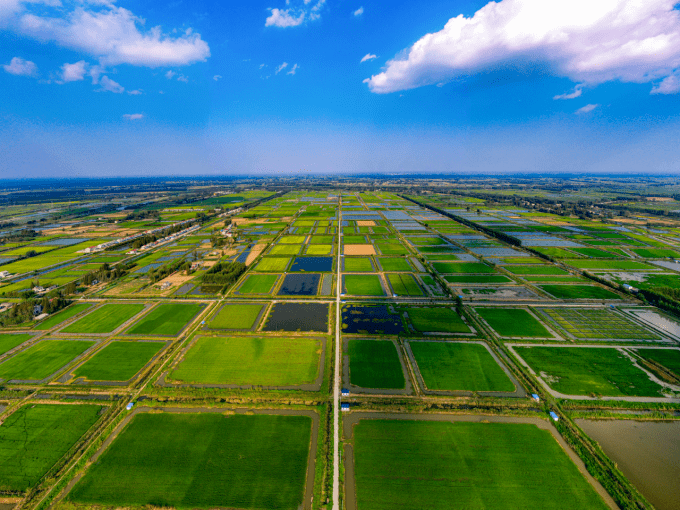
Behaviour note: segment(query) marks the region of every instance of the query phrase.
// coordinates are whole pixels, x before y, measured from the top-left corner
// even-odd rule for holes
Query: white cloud
[[[110,0],[89,0],[70,2],[64,7],[56,0],[0,0],[0,17],[5,13],[5,23],[9,29],[42,42],[52,41],[60,46],[85,53],[97,58],[103,66],[123,64],[151,67],[174,65],[178,66],[206,60],[210,55],[209,45],[189,28],[178,36],[165,35],[159,26],[145,29],[146,20],[121,7],[117,7]],[[50,6],[62,6],[58,9],[50,9],[43,6],[35,7],[37,3]],[[7,14],[8,8],[1,8],[11,3],[13,7],[11,16]]]
[[[222,77],[221,75],[214,75],[213,78],[214,81],[217,81],[223,78]]]
[[[573,91],[569,93],[564,93],[553,97],[554,100],[562,100],[573,99],[581,96],[582,94],[583,84],[580,84],[575,87]]]
[[[122,117],[126,120],[140,120],[144,118],[144,115],[140,113],[136,113],[138,114],[124,114]]]
[[[260,63],[259,69],[261,69],[265,67],[265,65],[263,62],[261,65]]]
[[[110,79],[106,76],[102,76],[100,80],[99,79],[99,84],[101,88],[96,91],[101,92],[107,91],[115,93],[121,93],[125,90],[123,86],[116,82]]]
[[[653,87],[651,94],[675,94],[680,92],[680,71],[676,71],[675,73],[665,78],[658,84]]]
[[[297,63],[286,73],[289,75],[295,75],[297,70],[298,68],[299,70],[299,66]]]
[[[9,64],[2,65],[4,69],[7,73],[19,76],[23,76],[34,77],[38,75],[38,68],[34,62],[25,60],[19,57],[13,57]]]
[[[142,95],[143,93],[143,91],[139,89],[137,90],[133,90],[127,91],[127,94],[132,95]]]
[[[301,11],[299,15],[291,14],[291,9],[282,10],[275,8],[270,8],[271,14],[270,16],[266,18],[265,25],[266,27],[273,26],[284,28],[289,27],[294,27],[302,24],[304,21],[306,13],[305,11]]]
[[[83,60],[82,60],[73,64],[65,63],[61,68],[61,82],[67,82],[80,81],[84,79],[86,73],[86,69],[88,64]]]
[[[361,63],[372,60],[377,58],[378,57],[374,54],[367,53],[361,60],[360,63]]]
[[[364,13],[364,9],[362,5],[361,7],[353,12],[353,15],[356,16],[360,16]]]
[[[276,74],[278,74],[283,70],[288,67],[288,63],[286,62],[284,62],[276,68],[275,73]]]
[[[545,65],[555,74],[586,84],[597,84],[612,80],[643,83],[669,77],[680,65],[680,11],[674,8],[674,0],[502,0],[488,3],[470,18],[460,15],[449,20],[441,31],[425,35],[401,56],[388,62],[384,71],[365,80],[372,92],[385,93],[414,88],[468,75],[518,62],[529,62]]]
[[[182,81],[180,82],[188,83],[189,80],[188,77],[187,77],[182,74],[181,73],[179,77],[178,75],[177,81]]]
[[[308,7],[312,0],[303,0],[303,4],[296,7],[291,7],[291,0],[286,0],[286,9],[268,8],[270,15],[265,19],[265,27],[274,26],[283,28],[294,27],[301,25],[307,20],[312,21],[320,19],[320,12],[327,0],[319,0],[310,8]]]
[[[575,111],[576,114],[585,114],[591,112],[601,105],[598,104],[589,104],[587,105],[582,107]]]
[[[177,73],[171,70],[170,70],[166,72],[164,76],[168,79],[172,79]]]

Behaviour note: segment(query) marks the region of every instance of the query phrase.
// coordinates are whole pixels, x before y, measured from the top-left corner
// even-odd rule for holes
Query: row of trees
[[[219,262],[212,267],[202,276],[202,283],[204,284],[223,285],[225,289],[237,281],[240,276],[246,271],[246,265],[240,262]]]
[[[5,327],[27,322],[33,319],[37,306],[41,306],[41,313],[46,313],[50,314],[60,310],[68,305],[72,302],[65,298],[60,291],[56,291],[54,295],[46,296],[39,298],[29,298],[17,304],[6,312],[0,315],[0,326]]]

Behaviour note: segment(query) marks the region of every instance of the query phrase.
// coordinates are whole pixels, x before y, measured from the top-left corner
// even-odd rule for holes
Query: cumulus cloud
[[[291,13],[292,9],[283,10],[276,8],[270,8],[271,15],[266,18],[265,25],[266,27],[273,26],[284,28],[289,27],[293,27],[303,24],[307,12],[302,11],[297,14]]]
[[[172,79],[177,73],[171,70],[170,70],[166,72],[164,76],[168,79]]]
[[[188,83],[189,80],[190,79],[182,74],[181,73],[179,77],[178,75],[177,81],[182,81],[180,82]]]
[[[106,91],[116,93],[121,93],[125,90],[123,86],[113,80],[109,79],[108,76],[102,76],[99,81],[100,89],[96,90],[99,92],[104,92]]]
[[[144,118],[144,115],[140,113],[136,113],[138,114],[124,114],[122,117],[126,120],[140,120]]]
[[[364,13],[364,9],[362,5],[361,7],[354,11],[353,14],[355,16],[360,16]]]
[[[297,70],[298,68],[299,70],[299,66],[297,63],[286,73],[289,75],[295,75]]]
[[[582,95],[582,91],[583,85],[581,84],[576,86],[572,92],[560,94],[553,97],[554,100],[562,100],[573,99],[581,96]]]
[[[214,75],[213,78],[214,81],[217,81],[223,78],[222,77],[221,75]]]
[[[651,94],[675,94],[680,92],[680,71],[676,71],[675,73],[663,79],[660,83],[653,87]]]
[[[140,89],[136,90],[133,90],[127,91],[127,94],[132,95],[141,95],[143,94],[142,90],[138,90]]]
[[[360,63],[361,63],[372,60],[377,58],[378,57],[374,54],[367,53],[361,60]]]
[[[276,74],[278,74],[283,70],[288,67],[288,63],[286,62],[284,62],[276,68],[275,73]]]
[[[295,27],[301,25],[307,20],[312,21],[319,19],[321,17],[320,12],[327,0],[317,0],[315,4],[309,7],[313,0],[303,0],[303,5],[290,6],[292,0],[286,0],[286,9],[272,8],[268,8],[270,15],[266,18],[265,23],[266,27],[274,26],[282,28]]]
[[[584,114],[591,112],[601,105],[598,104],[589,104],[582,107],[575,111],[575,113],[579,115]]]
[[[104,66],[126,64],[149,67],[188,65],[195,62],[204,61],[210,56],[209,45],[189,28],[176,37],[163,33],[160,26],[145,29],[146,20],[124,8],[115,6],[110,0],[83,0],[62,5],[58,0],[0,0],[0,16],[4,16],[4,23],[9,29],[42,42],[53,42],[63,47],[92,55]],[[14,7],[6,8],[11,3]],[[60,7],[52,10],[51,6]]]
[[[518,62],[532,62],[546,66],[555,74],[585,84],[594,85],[613,80],[642,83],[666,79],[680,66],[680,11],[674,8],[675,0],[557,0],[548,2],[544,0],[501,0],[486,5],[469,18],[462,15],[450,19],[441,31],[425,35],[401,56],[389,61],[384,71],[364,81],[374,93],[387,93],[414,88],[469,75]]]
[[[7,73],[19,76],[23,76],[34,77],[38,75],[38,68],[34,62],[25,60],[19,57],[13,57],[9,64],[2,65],[4,69]]]
[[[61,73],[60,77],[62,82],[66,83],[67,82],[79,81],[84,80],[86,72],[87,64],[84,60],[80,61],[72,64],[66,63],[61,67]]]

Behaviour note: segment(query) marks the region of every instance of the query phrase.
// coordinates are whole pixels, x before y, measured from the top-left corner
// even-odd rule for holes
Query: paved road
[[[340,510],[339,505],[339,424],[340,402],[341,352],[340,331],[341,318],[340,313],[342,281],[341,278],[341,272],[342,256],[341,258],[342,240],[341,200],[339,197],[339,202],[338,209],[339,213],[338,220],[338,243],[336,309],[335,369],[334,378],[334,435],[333,458],[333,510]]]

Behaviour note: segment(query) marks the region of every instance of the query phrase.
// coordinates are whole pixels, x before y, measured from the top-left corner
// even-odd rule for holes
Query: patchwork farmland
[[[673,311],[673,290],[657,300],[654,285],[680,290],[680,268],[666,258],[680,254],[680,222],[652,232],[640,226],[540,212],[482,194],[431,191],[421,194],[405,188],[368,191],[349,186],[255,189],[226,186],[218,191],[185,191],[196,200],[170,191],[157,200],[132,193],[134,208],[71,219],[33,239],[4,246],[14,276],[0,282],[0,293],[15,312],[0,316],[0,510],[76,510],[114,508],[367,510],[401,508],[591,508],[652,509],[646,497],[575,420],[677,420],[680,415],[680,321]],[[19,259],[33,246],[49,250]]]

